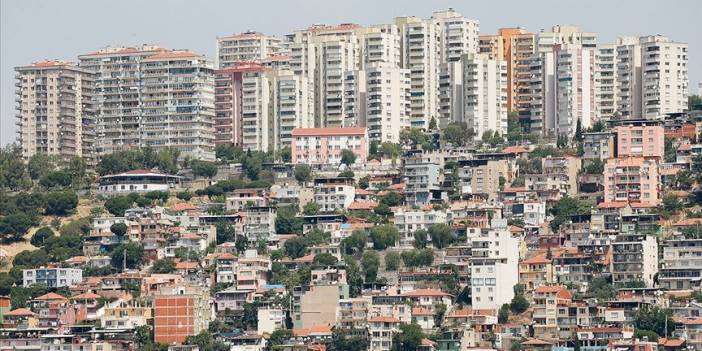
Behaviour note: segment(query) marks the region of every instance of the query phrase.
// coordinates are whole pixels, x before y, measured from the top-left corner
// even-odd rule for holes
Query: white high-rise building
[[[217,38],[217,65],[219,69],[227,68],[243,62],[257,61],[258,62],[277,54],[281,51],[281,39],[273,36],[269,36],[258,32],[248,31],[246,32],[225,37]]]
[[[617,58],[617,52],[616,45],[608,44],[598,46],[595,52],[594,74],[595,94],[595,120],[603,119],[608,120],[613,117],[617,108]]]
[[[378,62],[385,62],[390,64],[394,67],[401,67],[400,31],[396,25],[384,25],[369,28],[367,33],[363,34],[362,39],[362,67],[363,69],[372,64]]]
[[[308,89],[306,80],[304,76],[297,75],[288,70],[274,70],[270,71],[244,72],[242,80],[242,145],[244,150],[265,151],[273,151],[292,146],[292,130],[296,128],[310,128],[313,124],[312,116],[308,108]]]
[[[439,75],[439,114],[438,123],[440,128],[446,127],[449,123],[462,121],[464,108],[463,97],[464,92],[463,87],[463,64],[459,61],[441,63]]]
[[[554,47],[556,90],[555,101],[556,111],[556,134],[571,137],[575,134],[578,122],[580,122],[583,130],[589,127],[595,119],[595,95],[594,72],[595,50],[585,48],[577,44],[562,44]]]
[[[439,94],[440,98],[440,112],[439,125],[444,126],[452,122],[464,122],[474,133],[475,139],[480,139],[484,133],[497,131],[501,136],[507,133],[507,100],[507,63],[503,60],[490,58],[488,54],[463,54],[459,61],[445,63],[441,65]]]
[[[409,70],[393,66],[389,63],[377,63],[368,67],[365,71],[366,92],[365,97],[366,125],[369,141],[375,141],[379,143],[388,142],[399,143],[400,130],[410,126],[410,75]]]
[[[324,127],[351,127],[344,125],[344,92],[346,72],[358,69],[358,52],[357,41],[354,34],[347,40],[325,39],[317,44],[317,77],[316,84],[318,96],[316,114],[320,120],[320,125]]]
[[[18,140],[22,148],[23,158],[27,159],[38,153],[56,156],[61,162],[68,163],[74,156],[83,157],[89,165],[95,163],[94,139],[95,119],[94,102],[95,74],[72,63],[60,61],[41,61],[30,65],[16,68],[16,88]]]
[[[513,288],[519,281],[519,274],[518,270],[520,237],[514,237],[507,227],[506,219],[493,219],[489,229],[473,228],[468,228],[468,241],[472,251],[472,255],[470,260],[472,309],[497,309],[505,303],[509,303],[514,296]]]
[[[620,37],[617,41],[616,51],[617,63],[616,71],[617,93],[617,106],[616,115],[622,119],[640,118],[641,114],[642,89],[641,86],[641,49],[638,38],[632,37]]]
[[[657,36],[640,37],[641,51],[642,77],[642,118],[658,118],[665,114],[687,110],[688,92],[688,58],[687,53],[688,45],[684,43],[671,42],[667,37]]]
[[[531,60],[530,69],[532,78],[530,82],[531,117],[531,131],[545,135],[554,135],[557,131],[557,96],[560,83],[557,79],[557,69],[556,64],[558,60],[556,56],[557,46],[566,45],[570,48],[578,47],[582,50],[596,50],[597,35],[595,33],[581,32],[578,27],[561,25],[552,26],[551,31],[543,31],[536,34],[536,52]],[[567,82],[560,86],[568,86]]]
[[[439,60],[441,63],[460,60],[462,54],[477,54],[479,51],[479,21],[473,19],[469,19],[452,9],[442,11],[437,11],[433,12],[431,19],[435,22],[439,30],[439,47],[440,53]]]
[[[96,116],[96,153],[102,155],[125,149],[150,146],[156,150],[174,148],[180,151],[180,156],[206,160],[214,160],[214,71],[211,62],[201,55],[188,51],[175,51],[153,46],[145,46],[130,48],[104,48],[92,53],[79,56],[80,66],[97,73],[95,78]]]
[[[438,118],[439,113],[438,106],[438,77],[440,57],[440,29],[433,20],[427,20],[415,17],[402,17],[394,19],[401,33],[402,67],[410,70],[411,86],[411,127],[427,128],[432,118]]]

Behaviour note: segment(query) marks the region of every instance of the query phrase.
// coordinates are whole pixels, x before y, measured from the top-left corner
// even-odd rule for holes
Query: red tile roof
[[[34,299],[40,301],[60,300],[64,300],[68,301],[69,300],[65,297],[61,295],[52,292],[45,294]]]
[[[420,289],[416,290],[403,293],[402,296],[409,297],[431,296],[451,296],[451,295],[440,290],[430,289]]]
[[[611,201],[609,202],[603,202],[599,204],[598,203],[598,208],[624,208],[627,204],[627,202],[625,201]]]
[[[374,322],[393,323],[397,323],[401,322],[397,319],[391,316],[377,316],[369,319],[369,322]]]
[[[8,312],[4,314],[5,317],[10,316],[33,316],[36,314],[31,311],[25,308],[20,308],[12,311]]]
[[[300,136],[318,136],[341,135],[365,135],[367,129],[356,127],[352,127],[350,128],[297,128],[293,129],[292,134],[293,137]]]
[[[546,264],[551,262],[551,260],[547,259],[545,256],[539,255],[523,261],[520,263],[529,264]]]
[[[316,325],[308,328],[303,328],[293,329],[292,332],[294,336],[300,336],[321,335],[332,334],[332,329],[330,325]]]

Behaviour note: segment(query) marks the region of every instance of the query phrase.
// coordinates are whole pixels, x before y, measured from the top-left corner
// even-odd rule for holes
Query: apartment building
[[[428,204],[435,196],[434,192],[438,190],[443,178],[442,170],[440,166],[434,163],[428,163],[420,159],[409,159],[405,162],[403,175],[406,179],[405,198],[408,205],[421,205]]]
[[[96,121],[95,116],[95,74],[72,63],[60,61],[40,61],[27,66],[16,67],[15,85],[18,134],[18,141],[22,149],[22,158],[27,159],[38,153],[55,156],[63,163],[67,163],[75,156],[81,157],[89,164],[94,164],[96,156],[94,150]]]
[[[682,236],[663,241],[663,255],[658,280],[661,288],[668,290],[682,290],[699,289],[702,278],[702,239],[689,239]]]
[[[342,150],[347,149],[352,151],[356,156],[358,160],[365,160],[368,156],[368,142],[365,128],[297,128],[292,131],[292,141],[291,146],[293,163],[318,164],[331,164],[336,165],[340,164]]]
[[[578,173],[581,167],[580,159],[568,156],[562,157],[550,157],[542,158],[542,173],[538,174],[527,174],[525,177],[525,185],[527,189],[543,193],[554,193],[559,198],[564,195],[575,197],[578,192]]]
[[[245,215],[243,229],[243,233],[250,242],[257,242],[260,240],[267,240],[275,235],[275,227],[276,209],[275,207],[261,206],[252,206],[246,208],[244,211]]]
[[[346,72],[358,69],[359,65],[359,54],[358,39],[354,33],[347,38],[337,38],[333,37],[320,39],[317,44],[317,66],[318,74],[316,82],[316,92],[318,98],[315,102],[317,105],[316,110],[320,119],[319,125],[329,128],[354,127],[345,125],[344,87],[345,87]]]
[[[314,189],[314,202],[319,205],[321,212],[329,212],[346,211],[354,200],[355,194],[355,188],[352,183],[344,182],[315,182]]]
[[[642,96],[642,91],[641,78],[642,74],[641,67],[641,47],[639,43],[639,39],[635,37],[619,37],[616,43],[616,53],[617,65],[616,69],[617,85],[617,115],[624,119],[641,118]]]
[[[368,138],[370,142],[374,141],[380,144],[387,142],[398,143],[401,130],[409,127],[411,110],[410,105],[410,71],[406,69],[395,67],[388,63],[375,63],[366,68],[365,73],[365,126],[368,132]]]
[[[529,115],[531,107],[529,89],[529,83],[531,78],[530,69],[531,59],[535,52],[535,34],[518,27],[516,28],[502,28],[498,29],[497,35],[480,36],[480,42],[479,53],[486,54],[491,58],[506,61],[507,67],[507,104],[509,112],[516,111],[519,113],[520,119],[528,122]]]
[[[473,131],[476,139],[480,138],[487,132],[497,132],[501,135],[505,135],[507,131],[507,66],[505,61],[491,59],[483,55],[474,55],[468,54],[461,57],[463,65],[463,120]]]
[[[209,287],[187,286],[161,286],[154,297],[154,341],[158,343],[169,344],[173,343],[182,344],[186,337],[196,335],[202,331],[207,329],[209,324],[211,309],[209,301]]]
[[[621,125],[614,128],[617,138],[617,157],[643,157],[647,158],[652,157],[662,159],[664,155],[665,142],[664,127],[655,123],[632,123]]]
[[[217,68],[222,69],[232,67],[244,62],[259,62],[269,58],[275,56],[281,52],[281,39],[276,37],[253,31],[248,31],[230,36],[217,38]]]
[[[519,281],[526,291],[531,291],[542,286],[551,285],[555,279],[554,268],[551,260],[542,255],[539,255],[522,261],[519,264]]]
[[[650,119],[657,118],[669,113],[685,111],[687,107],[688,87],[688,45],[684,43],[672,42],[667,37],[657,36],[640,37],[641,53],[641,64],[642,106],[641,117]]]
[[[594,116],[595,120],[608,120],[614,117],[616,112],[618,103],[617,98],[617,52],[616,45],[612,44],[604,44],[598,46],[595,51],[593,68],[594,72],[595,111]]]
[[[615,142],[614,133],[610,132],[583,132],[583,166],[586,166],[593,161],[597,159],[600,160],[604,160],[615,156]]]
[[[42,284],[50,288],[69,287],[82,281],[82,270],[73,268],[62,268],[42,267],[40,268],[22,270],[23,276],[23,287],[29,287],[35,284]]]
[[[543,31],[536,34],[535,39],[535,54],[531,57],[529,68],[531,78],[529,82],[529,98],[531,102],[530,117],[531,121],[530,126],[531,130],[542,135],[555,135],[557,126],[557,96],[559,92],[559,84],[566,89],[572,82],[569,74],[580,73],[579,83],[585,81],[583,73],[589,73],[591,69],[579,67],[577,59],[583,58],[582,50],[584,50],[587,57],[595,57],[591,52],[597,45],[597,37],[596,33],[582,32],[578,27],[572,26],[556,25],[549,31]],[[564,128],[568,119],[572,119],[572,109],[577,108],[578,104],[569,104],[567,99],[573,94],[572,98],[579,97],[577,101],[581,102],[579,88],[576,83],[574,92],[564,92],[561,98],[564,117]],[[564,45],[572,50],[581,51],[576,55],[564,51],[561,60],[561,75],[562,81],[558,80],[557,54]]]
[[[652,287],[654,283],[654,277],[658,272],[658,244],[655,236],[633,233],[619,234],[612,244],[612,284],[621,284],[632,281],[643,281],[647,287]]]
[[[559,310],[565,308],[569,308],[572,299],[572,295],[565,287],[559,286],[542,286],[534,289],[533,300],[533,320],[535,337],[548,338],[555,339],[559,337],[559,327],[564,325],[558,321],[559,314]]]
[[[214,160],[214,72],[211,63],[204,57],[189,51],[174,51],[152,46],[143,46],[136,48],[105,48],[93,53],[79,56],[81,66],[96,73],[97,121],[97,136],[96,151],[101,155],[123,149],[150,146],[157,151],[163,148],[174,148],[180,152],[180,156],[206,160]]]
[[[439,43],[439,62],[445,62],[458,61],[463,54],[477,54],[479,50],[479,21],[474,19],[467,18],[450,7],[448,10],[436,11],[433,12],[431,18],[436,24],[440,32]]]
[[[460,168],[458,168],[458,178],[460,182],[462,194],[478,194],[486,196],[492,200],[497,200],[500,188],[500,178],[509,183],[512,177],[510,163],[506,160],[474,159],[470,160],[460,160],[458,163]]]
[[[260,64],[247,62],[234,65],[224,69],[215,70],[215,143],[231,145],[242,146],[243,142],[243,107],[244,103],[243,96],[243,80],[245,73],[261,73],[269,70]]]
[[[595,64],[595,50],[586,48],[581,45],[561,44],[554,46],[554,65],[556,72],[555,76],[556,82],[555,105],[556,133],[571,138],[575,133],[579,122],[583,130],[590,127],[596,121]]]
[[[441,54],[440,49],[440,28],[431,20],[427,20],[416,17],[400,17],[395,19],[395,23],[401,31],[401,48],[402,66],[410,71],[410,92],[411,96],[410,105],[411,110],[410,121],[412,127],[427,128],[432,117],[438,118],[438,73]]]
[[[659,202],[659,180],[658,167],[656,161],[652,159],[647,159],[640,157],[624,157],[608,159],[605,165],[604,174],[604,194],[605,202],[618,201],[641,203],[657,206]]]
[[[432,209],[416,209],[401,207],[393,211],[394,219],[394,223],[400,234],[399,247],[414,247],[415,238],[414,237],[414,233],[419,230],[426,230],[430,227],[437,224],[443,224],[447,223],[447,214],[445,211]]]
[[[103,328],[112,329],[129,329],[141,326],[153,324],[153,308],[150,304],[140,301],[131,300],[133,301],[121,301],[115,305],[105,306],[103,315],[100,318],[100,324]]]
[[[363,41],[361,54],[362,56],[362,69],[366,69],[370,65],[374,63],[384,63],[391,67],[401,67],[401,40],[399,28],[395,25],[389,24],[387,25],[373,26],[369,28],[369,32],[364,34],[362,38]]]
[[[519,281],[519,255],[520,239],[513,236],[507,227],[507,221],[503,219],[492,219],[491,228],[482,228],[468,233],[468,241],[473,251],[470,259],[471,273],[471,292],[473,309],[497,309],[505,303],[509,303],[514,296],[513,288]]]
[[[392,349],[392,344],[394,335],[400,332],[400,320],[394,317],[388,316],[376,316],[368,319],[368,327],[370,339],[370,343],[369,350],[374,351],[388,351]]]

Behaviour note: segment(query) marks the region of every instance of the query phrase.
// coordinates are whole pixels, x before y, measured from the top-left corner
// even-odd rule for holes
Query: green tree
[[[125,211],[131,208],[134,201],[133,199],[127,196],[115,196],[110,198],[105,202],[104,206],[107,211],[113,215],[120,217],[124,216]]]
[[[453,122],[448,124],[444,130],[443,138],[447,142],[456,147],[460,146],[464,146],[468,140],[468,129],[467,124],[460,122]]]
[[[287,329],[278,329],[273,332],[268,340],[267,348],[272,351],[276,347],[282,345],[288,342],[293,336],[292,332]]]
[[[368,251],[364,252],[361,263],[362,268],[365,275],[365,280],[368,282],[372,282],[376,281],[379,268],[380,264],[380,258],[378,253],[372,249]]]
[[[333,266],[337,264],[338,260],[337,258],[332,255],[328,253],[323,253],[315,255],[314,260],[313,259],[314,264],[322,266]]]
[[[561,225],[569,220],[571,215],[584,215],[590,213],[592,207],[590,203],[586,201],[582,201],[566,196],[556,202],[551,209],[551,214],[553,214],[554,218],[550,223],[551,228],[555,231],[559,229]]]
[[[54,170],[56,166],[54,160],[54,158],[44,153],[36,153],[30,157],[27,164],[27,168],[29,176],[34,180],[38,180],[49,173]]]
[[[371,229],[370,236],[374,249],[379,250],[383,250],[391,246],[394,246],[400,237],[399,232],[395,226],[390,224],[376,226]]]
[[[362,189],[366,189],[369,187],[369,183],[370,177],[368,176],[364,176],[359,179],[357,186]]]
[[[315,215],[319,213],[320,207],[316,202],[310,202],[305,205],[303,209],[303,213],[306,215]]]
[[[16,191],[27,189],[33,184],[24,164],[22,156],[22,151],[20,146],[15,144],[10,144],[0,150],[0,190],[7,189],[7,190]]]
[[[338,177],[343,178],[353,178],[355,177],[355,173],[352,171],[347,169],[343,171],[338,174]]]
[[[284,250],[287,256],[293,258],[297,258],[305,256],[307,254],[307,250],[308,244],[306,239],[301,237],[296,237],[285,241],[284,246]]]
[[[38,220],[32,215],[25,213],[12,213],[0,219],[0,242],[9,243],[21,240],[31,227],[38,224]]]
[[[428,130],[433,131],[438,129],[437,122],[436,118],[433,115],[430,119],[429,125],[428,126]]]
[[[395,251],[391,251],[386,253],[385,258],[386,271],[397,271],[399,267],[401,262],[401,258],[399,253]]]
[[[665,162],[675,162],[677,153],[677,149],[675,145],[675,139],[672,137],[668,137],[668,136],[664,138],[664,158]]]
[[[110,226],[110,231],[115,235],[121,238],[122,237],[127,233],[128,228],[126,224],[121,222],[117,223],[115,223]]]
[[[352,150],[347,149],[343,149],[341,152],[341,163],[346,165],[349,166],[355,163],[357,157],[353,152]]]
[[[500,308],[498,314],[498,323],[503,324],[507,323],[508,321],[510,310],[510,305],[508,304],[503,304]]]
[[[45,197],[46,206],[45,209],[45,214],[50,215],[64,216],[72,213],[76,208],[78,204],[78,198],[77,194],[73,191],[62,191],[58,192],[49,192]]]
[[[672,310],[662,308],[658,306],[642,306],[636,313],[634,319],[634,328],[641,330],[647,330],[656,333],[659,337],[671,336],[675,329],[675,324],[672,320]]]
[[[285,163],[290,163],[292,160],[292,151],[290,147],[285,147],[281,149],[279,153],[280,160]]]
[[[13,285],[14,285],[15,281],[15,280],[9,273],[5,272],[0,272],[0,296],[7,296],[11,294]]]
[[[113,251],[111,257],[111,262],[114,267],[123,267],[123,264],[126,263],[126,268],[131,269],[138,268],[142,260],[144,253],[143,247],[137,243],[131,242],[119,244]],[[126,260],[124,259],[126,254]]]
[[[305,164],[298,164],[295,166],[294,173],[295,179],[301,184],[303,184],[312,180],[312,170],[310,166]]]
[[[364,282],[363,278],[363,274],[360,269],[357,261],[353,257],[349,256],[344,256],[343,260],[346,266],[347,280],[348,285],[349,283],[349,293],[351,297],[356,297],[361,293],[363,284]]]
[[[382,204],[392,207],[401,205],[402,201],[402,195],[401,195],[397,192],[393,191],[389,191],[380,198],[379,203]]]
[[[421,342],[425,337],[425,336],[420,326],[414,323],[410,324],[400,324],[400,332],[394,335],[393,338],[392,347],[393,351],[416,351]]]
[[[529,303],[522,293],[518,294],[516,294],[513,298],[510,303],[510,310],[516,314],[520,314],[526,311],[529,307]]]
[[[284,206],[278,208],[275,221],[276,231],[277,234],[289,234],[293,233],[300,234],[302,233],[302,218],[297,217],[296,206]]]
[[[175,260],[168,258],[164,259],[160,259],[153,262],[151,269],[151,273],[162,274],[167,274],[175,272],[176,268]]]
[[[226,343],[214,337],[208,330],[205,330],[196,335],[186,337],[184,344],[187,345],[197,345],[200,351],[228,351],[229,347]]]
[[[186,190],[176,193],[176,197],[181,200],[185,201],[189,201],[192,199],[193,195],[190,191]]]
[[[604,162],[600,159],[593,159],[584,169],[584,173],[587,174],[596,175],[600,175],[604,173]]]
[[[197,160],[192,160],[190,163],[190,167],[193,173],[193,175],[197,177],[212,178],[217,174],[218,170],[216,165],[212,162]]]
[[[42,187],[49,189],[62,188],[69,187],[73,183],[73,179],[70,173],[64,170],[54,170],[56,171],[51,171],[44,175],[40,178],[39,183]]]
[[[414,247],[419,249],[426,248],[428,241],[429,235],[428,231],[423,229],[418,229],[420,230],[415,231],[413,235],[414,237]]]
[[[445,224],[434,224],[428,228],[428,232],[430,237],[431,237],[433,246],[439,249],[443,249],[452,243],[454,239],[454,237],[449,226]]]
[[[32,245],[39,247],[43,246],[46,239],[47,239],[54,236],[54,233],[52,229],[48,227],[42,227],[35,232],[30,241]]]
[[[217,244],[220,244],[228,242],[234,242],[236,239],[236,235],[235,228],[226,221],[218,221],[215,226],[216,234],[216,240]]]
[[[347,254],[362,253],[366,247],[368,240],[368,235],[366,231],[362,229],[355,229],[350,236],[343,240],[343,246]]]

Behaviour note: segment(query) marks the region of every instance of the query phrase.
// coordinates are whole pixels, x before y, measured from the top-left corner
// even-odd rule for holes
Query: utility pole
[[[126,271],[126,249],[124,249],[123,252],[123,272]]]

